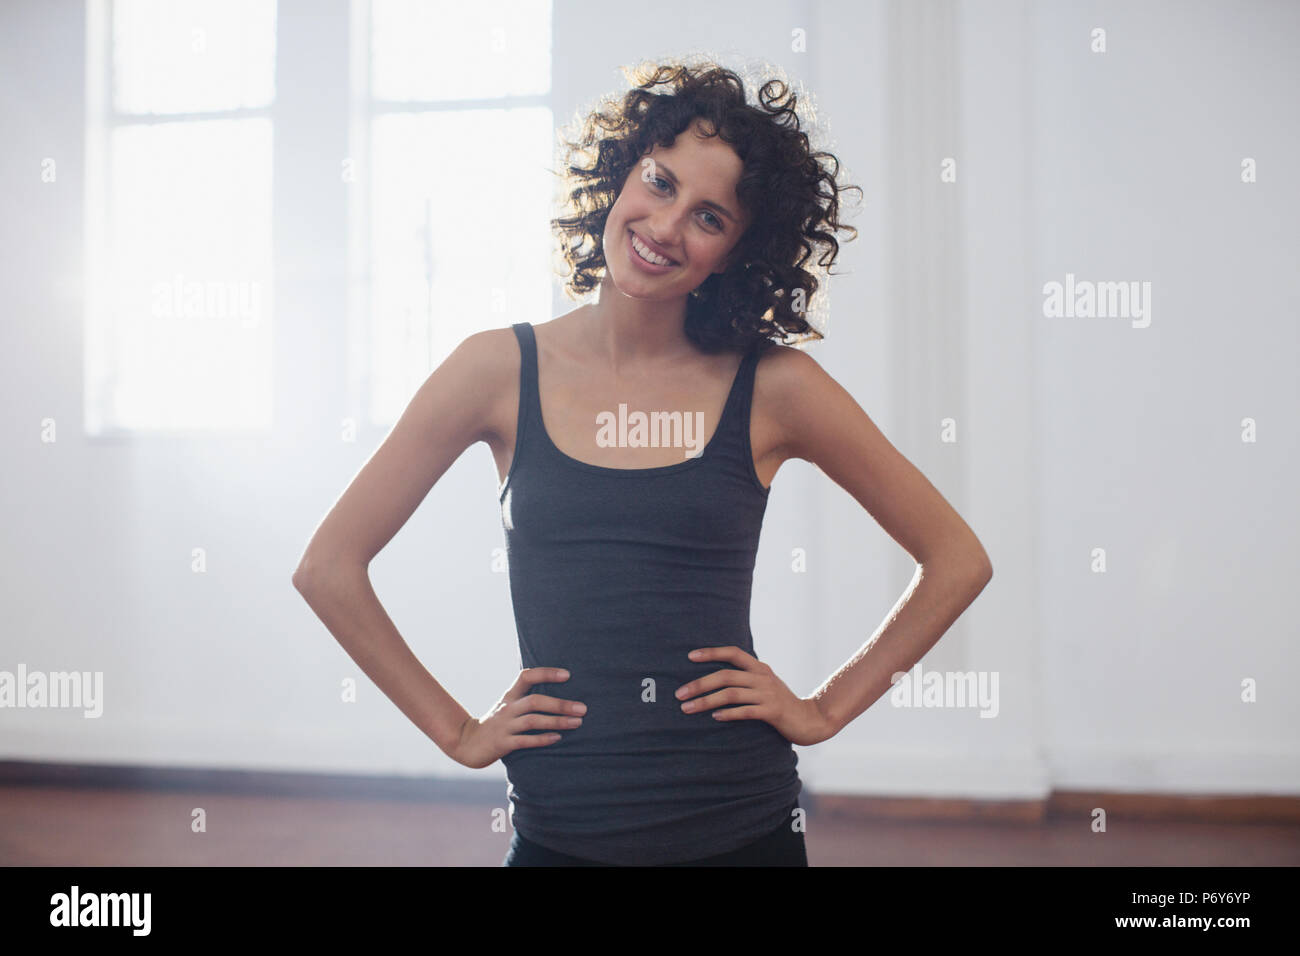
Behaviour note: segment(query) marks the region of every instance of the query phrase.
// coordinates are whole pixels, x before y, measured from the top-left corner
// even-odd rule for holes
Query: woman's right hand
[[[537,683],[553,683],[569,680],[569,674],[562,669],[538,667],[522,670],[514,683],[497,703],[481,718],[468,718],[460,728],[459,740],[450,756],[459,763],[474,769],[483,769],[518,748],[547,746],[560,740],[560,733],[526,734],[522,731],[543,729],[551,731],[576,728],[582,724],[581,714],[586,712],[586,706],[579,702],[528,692],[528,688]]]

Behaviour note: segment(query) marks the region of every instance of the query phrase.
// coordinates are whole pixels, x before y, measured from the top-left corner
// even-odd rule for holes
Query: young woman
[[[599,290],[598,300],[536,327],[526,323],[470,335],[424,383],[403,416],[316,531],[293,580],[364,673],[446,753],[466,767],[506,766],[514,832],[505,865],[806,865],[795,749],[831,738],[889,689],[891,673],[909,670],[977,596],[991,576],[991,564],[973,532],[931,484],[890,444],[856,402],[804,352],[781,343],[819,337],[804,315],[819,282],[804,266],[819,247],[826,267],[837,255],[838,161],[810,148],[789,89],[779,80],[765,84],[751,105],[735,72],[707,65],[666,64],[637,74],[633,89],[588,117],[577,142],[569,143],[569,215],[554,221],[571,268],[570,295]],[[885,625],[812,695],[801,699],[757,656],[749,623],[752,571],[770,486],[783,460],[809,460],[849,492],[918,563],[918,579]],[[495,457],[522,671],[500,700],[481,717],[472,716],[421,666],[383,611],[368,581],[367,567],[465,448],[482,440]]]

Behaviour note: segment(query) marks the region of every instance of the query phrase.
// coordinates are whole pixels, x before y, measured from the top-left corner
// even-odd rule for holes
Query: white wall
[[[618,65],[679,52],[714,51],[728,64],[770,59],[814,90],[848,178],[867,194],[833,279],[829,338],[812,352],[951,501],[986,543],[995,580],[922,664],[928,669],[998,671],[1000,715],[894,709],[885,698],[829,743],[800,750],[803,779],[814,790],[1035,797],[1050,787],[1294,792],[1300,777],[1295,745],[1297,506],[1282,484],[1296,467],[1296,188],[1286,160],[1296,154],[1297,8],[1289,4],[737,3],[728,19],[715,4],[671,2],[623,10],[591,1],[556,4],[557,118],[622,85]],[[81,177],[84,29],[80,2],[0,5],[3,237],[0,258],[0,394],[8,532],[1,553],[0,669],[103,670],[106,701],[102,719],[52,710],[0,710],[0,758],[503,777],[500,767],[472,772],[449,761],[364,678],[289,584],[293,567],[316,524],[384,435],[372,429],[351,445],[338,441],[338,419],[354,413],[344,387],[346,197],[337,186],[337,158],[346,154],[346,3],[282,2],[276,196],[276,431],[245,439],[89,441],[81,437]],[[789,462],[775,481],[756,575],[753,625],[759,653],[800,693],[810,692],[875,630],[911,577],[911,561],[852,499],[809,464]],[[486,709],[519,668],[507,582],[489,564],[502,539],[491,456],[481,445],[456,463],[371,568],[376,590],[395,623],[436,677],[472,712]],[[1041,285],[1068,272],[1088,280],[1151,280],[1154,321],[1144,330],[1117,320],[1044,318]],[[339,704],[339,680],[359,677],[361,701]],[[1243,156],[1259,160],[1259,183],[1238,182]],[[40,159],[59,158],[58,183],[39,182]],[[1089,30],[1106,28],[1109,52],[1089,53]],[[1259,703],[1240,702],[1241,679],[1259,679]],[[791,548],[808,550],[809,573],[790,572]],[[1258,443],[1239,441],[1241,418],[1259,421]],[[939,161],[956,158],[958,182],[939,183]],[[207,549],[207,573],[190,572],[191,548]],[[44,417],[58,421],[58,443],[39,442]],[[791,30],[808,30],[808,53],[790,51]],[[943,417],[957,422],[956,444],[938,440]],[[1089,570],[1096,547],[1106,549],[1107,573]]]
[[[1300,87],[1300,7],[1292,3],[1052,5],[1037,14],[1032,111],[1035,192],[1033,277],[1036,284],[1074,272],[1078,277],[1150,280],[1153,316],[1147,329],[1117,320],[1039,319],[1033,365],[1039,476],[1035,511],[1039,540],[1043,680],[1053,699],[1043,736],[1057,780],[1069,785],[1294,792],[1300,772],[1297,644],[1300,509],[1294,497],[1300,388],[1296,374],[1299,240],[1294,160],[1300,145],[1294,90]],[[1098,24],[1109,28],[1109,53],[1091,55],[1081,36]],[[1089,550],[1106,548],[1108,573],[1089,573]],[[1258,183],[1239,181],[1246,156],[1258,161]],[[1258,681],[1258,703],[1241,702],[1241,681]],[[1242,422],[1257,420],[1258,442],[1242,443]]]

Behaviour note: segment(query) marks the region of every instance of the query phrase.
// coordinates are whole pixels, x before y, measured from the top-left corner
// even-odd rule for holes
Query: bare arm
[[[889,442],[854,399],[809,354],[781,346],[764,362],[763,390],[784,456],[810,461],[854,497],[918,564],[916,576],[884,622],[847,662],[811,695],[825,717],[831,736],[860,715],[889,689],[891,674],[907,671],[937,642],[992,578],[992,564],[972,530],[920,471]]]
[[[450,755],[470,714],[437,682],[411,651],[377,598],[368,575],[369,564],[409,518],[439,478],[470,445],[491,435],[503,409],[513,398],[513,390],[503,387],[518,375],[518,354],[510,328],[472,334],[427,378],[380,447],[365,464],[314,533],[293,575],[293,584],[353,660],[415,725]]]

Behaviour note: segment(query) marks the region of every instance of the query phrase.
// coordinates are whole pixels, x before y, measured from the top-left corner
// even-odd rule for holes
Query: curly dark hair
[[[746,102],[744,82],[737,73],[707,61],[697,65],[678,62],[644,64],[631,71],[632,88],[620,98],[606,98],[585,118],[576,141],[562,141],[567,195],[562,216],[551,220],[570,273],[564,288],[571,299],[582,296],[598,286],[606,268],[602,239],[609,212],[630,172],[655,144],[668,147],[698,119],[703,135],[719,136],[734,148],[744,167],[735,191],[751,222],[733,251],[730,268],[707,279],[688,296],[684,332],[702,351],[744,350],[764,340],[800,345],[824,336],[806,320],[807,306],[820,282],[804,265],[821,246],[820,265],[828,272],[840,249],[834,233],[842,228],[857,237],[857,230],[838,221],[840,192],[857,186],[837,186],[840,161],[827,151],[814,152],[796,111],[797,96],[782,79],[768,79],[757,92],[757,106]]]

